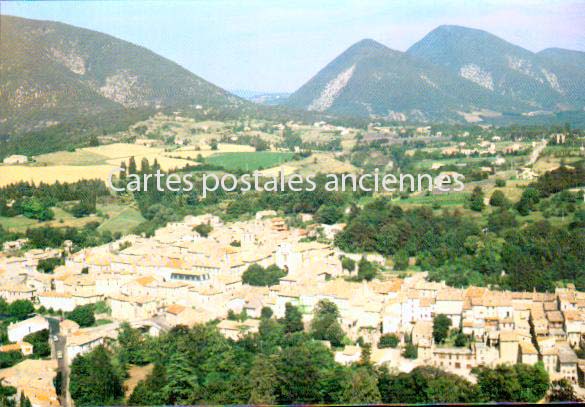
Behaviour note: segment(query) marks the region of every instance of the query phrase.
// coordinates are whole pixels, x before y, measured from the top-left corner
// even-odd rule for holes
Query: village
[[[5,253],[0,253],[1,297],[9,303],[19,300],[31,300],[43,312],[8,326],[9,343],[1,347],[0,351],[19,350],[26,356],[33,352],[31,345],[22,341],[26,335],[46,329],[51,330],[52,360],[26,359],[12,367],[0,370],[0,379],[27,395],[33,406],[56,406],[60,404],[52,380],[57,369],[66,369],[78,355],[87,353],[99,345],[107,346],[115,341],[121,323],[127,322],[154,337],[176,326],[219,320],[217,327],[223,335],[234,340],[258,331],[262,309],[268,306],[276,317],[284,317],[287,302],[302,310],[304,325],[310,324],[315,306],[320,300],[328,299],[339,307],[341,327],[351,343],[332,350],[338,363],[349,364],[360,360],[363,344],[371,344],[373,362],[408,372],[417,366],[429,365],[473,379],[471,371],[474,367],[516,363],[535,364],[541,360],[552,379],[565,378],[576,386],[584,386],[585,360],[579,359],[575,351],[581,347],[585,332],[585,293],[576,291],[572,284],[549,293],[496,291],[474,286],[463,289],[449,287],[443,282],[429,282],[424,271],[401,277],[392,273],[382,273],[373,281],[350,282],[352,271],[344,269],[341,259],[345,256],[358,261],[362,255],[344,253],[332,245],[332,238],[344,225],[323,225],[322,239],[313,239],[314,230],[290,227],[275,211],[260,211],[253,220],[227,223],[212,215],[186,216],[183,221],[169,223],[149,238],[131,234],[108,244],[71,253],[68,245],[61,249],[29,250],[16,255],[8,254],[24,242],[5,244]],[[50,320],[56,311],[69,312],[79,306],[105,302],[109,309],[106,324],[81,329],[75,322],[63,318]],[[242,275],[252,265],[277,266],[287,273],[276,285],[261,287],[242,283]],[[452,329],[458,329],[471,339],[465,346],[435,343],[433,336],[433,319],[438,315],[448,316]],[[63,255],[66,260],[51,273],[37,272],[38,261]],[[397,347],[378,346],[382,337],[390,333],[400,339]],[[416,358],[405,358],[401,350],[407,343],[417,348]],[[385,260],[381,255],[369,255],[368,259],[383,265]],[[228,319],[228,313],[246,315],[242,320]],[[206,225],[206,233],[198,233],[199,225]]]

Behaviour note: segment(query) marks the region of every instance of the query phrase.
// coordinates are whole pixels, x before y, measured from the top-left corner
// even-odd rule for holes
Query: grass
[[[219,153],[206,158],[207,163],[215,165],[219,165],[230,171],[237,170],[252,171],[272,167],[288,161],[293,157],[293,153],[287,152],[239,152],[235,153]]]
[[[98,229],[101,231],[107,230],[113,233],[119,232],[123,234],[127,233],[145,220],[142,216],[139,211],[131,207],[120,205],[112,205],[101,206],[100,210],[107,213],[110,217],[102,223]]]
[[[102,219],[97,216],[91,216],[79,218],[74,217],[73,215],[58,207],[51,208],[55,215],[53,220],[40,222],[37,220],[27,218],[21,215],[14,217],[0,217],[0,225],[9,230],[15,232],[24,232],[26,229],[46,226],[57,227],[81,227],[88,223],[97,221],[98,223]]]
[[[436,203],[440,204],[442,206],[463,206],[467,202],[469,195],[468,193],[458,192],[452,192],[450,193],[438,194],[425,196],[425,195],[411,197],[404,199],[400,199],[396,201],[397,204],[416,205],[432,205]]]
[[[5,229],[16,232],[23,231],[32,226],[42,224],[36,220],[27,218],[21,215],[14,217],[0,217],[0,225]]]

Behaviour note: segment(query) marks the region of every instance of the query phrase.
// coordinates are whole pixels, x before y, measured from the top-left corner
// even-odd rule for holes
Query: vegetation
[[[448,336],[451,325],[451,320],[446,315],[440,314],[433,317],[433,338],[436,344],[442,344]]]
[[[451,286],[482,285],[490,284],[513,290],[551,290],[557,281],[571,281],[581,288],[585,287],[585,258],[582,244],[585,234],[579,211],[575,210],[573,226],[554,225],[547,221],[539,221],[517,228],[518,221],[512,212],[501,207],[488,215],[488,230],[473,218],[468,217],[458,210],[444,210],[438,214],[426,207],[403,209],[383,197],[369,202],[362,210],[356,208],[345,229],[335,237],[335,242],[341,249],[351,252],[374,252],[406,258],[401,249],[406,255],[416,257],[417,263],[423,270],[430,270],[430,279],[445,280]]]
[[[319,322],[306,334],[300,329],[285,330],[286,318],[282,322],[271,318],[262,318],[259,334],[250,334],[237,341],[228,340],[218,332],[213,323],[186,328],[181,325],[158,337],[147,337],[127,326],[122,328],[123,338],[111,353],[100,346],[87,355],[80,356],[73,361],[70,387],[74,401],[79,405],[109,405],[122,402],[121,380],[127,363],[154,364],[152,372],[134,389],[127,402],[132,405],[192,404],[235,404],[258,403],[294,404],[305,403],[337,404],[356,403],[476,403],[494,401],[510,401],[534,402],[543,398],[548,388],[548,376],[541,365],[499,366],[493,369],[483,368],[477,371],[478,383],[473,384],[461,377],[430,367],[418,367],[409,373],[394,373],[383,367],[375,367],[369,362],[367,346],[363,348],[362,359],[348,367],[334,362],[333,353],[314,337],[316,332],[331,325],[336,310],[330,304],[321,302],[319,306]],[[289,306],[289,318],[293,308]]]
[[[41,358],[45,357],[50,356],[51,352],[51,348],[49,342],[49,329],[45,329],[25,336],[23,340],[33,345],[33,353],[34,357]]]
[[[119,405],[124,394],[121,377],[117,373],[112,360],[112,356],[108,350],[104,346],[99,346],[87,354],[76,357],[73,361],[71,367],[69,391],[76,405]]]
[[[88,305],[77,306],[74,310],[67,314],[67,318],[77,323],[81,327],[88,327],[94,325],[96,321],[95,317],[94,304],[86,304]]]
[[[244,272],[242,276],[242,283],[254,286],[269,286],[278,284],[280,278],[284,277],[287,273],[275,265],[271,265],[265,268],[258,264],[252,264]]]
[[[380,339],[378,343],[378,348],[382,349],[383,348],[395,348],[399,345],[400,341],[398,337],[394,334],[385,334],[380,337]]]

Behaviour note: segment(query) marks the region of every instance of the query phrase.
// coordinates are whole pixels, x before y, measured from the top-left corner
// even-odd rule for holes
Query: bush
[[[30,334],[24,337],[24,341],[30,343],[33,347],[33,356],[41,358],[46,357],[51,354],[51,349],[49,343],[49,330],[45,329],[40,331]]]
[[[418,356],[418,350],[416,346],[411,343],[407,343],[405,347],[402,354],[403,357],[409,359],[416,359]]]
[[[385,348],[396,348],[400,342],[398,337],[394,334],[385,334],[381,336],[381,337],[378,344],[378,348],[382,349]]]
[[[268,286],[275,285],[279,283],[279,279],[286,276],[286,272],[275,265],[271,265],[265,269],[261,266],[257,264],[251,264],[248,268],[242,275],[242,283],[254,286]]]
[[[67,318],[77,323],[81,327],[85,327],[92,326],[95,322],[94,308],[93,304],[87,304],[89,305],[78,306],[72,311],[67,314]]]

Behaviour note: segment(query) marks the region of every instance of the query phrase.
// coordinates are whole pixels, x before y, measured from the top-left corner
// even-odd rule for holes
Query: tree
[[[381,336],[379,341],[378,344],[378,348],[382,349],[383,348],[396,348],[400,342],[398,337],[394,334],[390,333],[389,334],[385,334]]]
[[[263,306],[261,310],[261,319],[269,319],[273,316],[273,312],[271,308],[266,306]]]
[[[450,318],[443,314],[439,314],[433,318],[433,336],[435,343],[439,344],[443,343],[448,336],[450,327],[451,327],[451,322]]]
[[[549,377],[541,362],[533,366],[521,364],[511,365],[499,365],[492,369],[488,368],[481,368],[477,373],[477,380],[480,391],[484,400],[494,402],[537,402],[545,396],[549,385]]]
[[[248,401],[249,404],[276,404],[276,391],[278,383],[277,376],[277,371],[272,361],[267,357],[259,354],[255,359],[249,374],[251,391],[250,398]]]
[[[19,407],[31,407],[32,405],[28,397],[25,396],[24,392],[21,392],[19,403]]]
[[[95,322],[94,308],[92,304],[89,304],[81,306],[77,306],[74,310],[67,314],[67,318],[77,323],[81,327],[87,327],[92,326]]]
[[[338,321],[339,313],[337,306],[332,302],[328,300],[320,300],[316,306],[313,319],[311,323],[310,333],[316,340],[325,340],[330,341],[331,345],[336,346],[340,346],[344,337],[344,333]]]
[[[54,270],[57,266],[64,265],[64,259],[61,257],[53,257],[55,258],[40,259],[37,265],[37,271],[45,273],[53,273]]]
[[[454,345],[457,347],[463,347],[467,345],[467,340],[468,342],[466,335],[463,334],[463,332],[459,331],[456,336],[455,338]]]
[[[76,405],[108,405],[119,404],[124,394],[122,382],[115,369],[112,363],[111,356],[104,346],[100,345],[87,354],[76,357],[73,361],[71,368],[69,388],[71,396]]]
[[[375,374],[374,374],[367,369],[362,367],[357,369],[352,373],[351,380],[343,395],[343,401],[352,404],[373,404],[380,403],[382,399],[378,386],[378,380]]]
[[[498,233],[506,229],[513,228],[517,226],[516,218],[513,213],[509,210],[504,208],[501,208],[489,214],[488,219],[488,230],[491,232]]]
[[[303,331],[304,327],[302,319],[302,315],[298,308],[287,302],[285,305],[285,316],[283,321],[284,329],[284,333],[291,333]]]
[[[400,250],[393,256],[394,264],[393,269],[396,270],[405,270],[408,268],[409,262],[409,258],[408,253],[404,250]]]
[[[251,264],[248,268],[242,275],[242,283],[254,286],[268,286],[275,285],[279,283],[280,278],[286,276],[286,272],[275,265],[270,265],[265,269],[258,264]]]
[[[356,262],[351,258],[344,256],[342,256],[341,261],[342,267],[343,269],[348,271],[351,273],[355,270],[356,266]]]
[[[28,300],[16,300],[9,305],[9,314],[19,320],[22,320],[26,318],[34,312],[34,307],[32,303]]]
[[[374,279],[376,275],[376,269],[373,263],[368,261],[365,257],[362,257],[358,264],[358,279],[363,280],[370,281]]]
[[[91,147],[96,147],[100,145],[99,140],[97,136],[98,135],[93,134],[90,138],[88,144]]]
[[[24,337],[23,341],[30,343],[33,347],[33,356],[40,358],[48,356],[51,354],[51,348],[49,344],[49,329],[45,329],[40,331],[32,333]]]
[[[191,363],[185,354],[181,352],[175,352],[170,358],[166,372],[167,382],[163,392],[166,396],[167,403],[177,405],[181,405],[196,404],[200,395],[200,390],[196,370]]]
[[[0,369],[11,367],[16,364],[22,361],[23,357],[20,351],[10,351],[6,352],[0,352]]]
[[[331,205],[322,205],[319,209],[315,215],[315,221],[321,223],[330,225],[334,224],[342,218],[343,214],[343,208],[337,206]]]
[[[489,204],[494,207],[508,208],[510,206],[510,202],[509,201],[501,190],[495,190],[492,194],[490,198]]]
[[[117,351],[118,359],[123,365],[128,364],[143,365],[147,363],[144,338],[139,330],[131,327],[129,323],[125,322],[121,324],[117,339],[118,343],[118,347]]]
[[[413,344],[411,343],[407,343],[404,348],[403,353],[402,351],[402,356],[408,359],[416,359],[418,356],[418,351],[417,347]]]
[[[306,344],[302,344],[285,348],[281,352],[277,367],[279,383],[278,398],[278,404],[292,404],[315,403],[320,399],[319,389],[317,385],[320,375],[319,368],[315,362],[314,356]]]
[[[157,405],[164,405],[168,403],[164,393],[164,389],[166,381],[166,370],[162,365],[158,363],[154,365],[153,369],[148,376],[137,384],[128,400],[128,405],[142,405],[146,406]]]
[[[581,401],[574,391],[573,386],[568,380],[564,379],[560,379],[552,382],[551,385],[550,392],[548,397],[548,401],[553,402],[560,402]]]
[[[476,186],[473,190],[470,199],[470,209],[474,211],[481,212],[484,208],[484,194],[481,188],[482,187]]]
[[[540,201],[540,197],[539,193],[537,189],[533,187],[529,187],[524,190],[520,199],[516,204],[516,210],[523,216],[529,215],[530,211],[534,210],[536,204]]]
[[[213,230],[213,227],[210,225],[205,223],[201,223],[203,224],[196,225],[193,229],[203,237],[208,237],[209,233]]]

